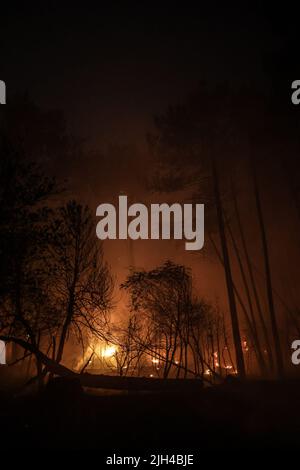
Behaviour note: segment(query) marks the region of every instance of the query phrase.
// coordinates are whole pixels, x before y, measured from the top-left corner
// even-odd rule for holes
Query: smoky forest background
[[[221,38],[232,52],[240,46],[227,31],[208,32],[199,13],[200,26],[188,15],[170,21],[173,37],[181,37],[183,25],[191,25],[186,38],[174,48],[162,18],[151,23],[151,33],[125,27],[125,19],[112,22],[116,36],[109,40],[106,23],[65,36],[62,51],[71,39],[77,45],[82,33],[91,46],[82,61],[75,59],[73,83],[64,78],[68,66],[60,65],[61,95],[74,93],[72,106],[51,106],[53,89],[47,103],[25,88],[9,94],[7,104],[0,109],[0,342],[5,360],[0,366],[0,414],[5,446],[22,447],[106,449],[144,448],[218,448],[230,455],[236,447],[256,448],[296,446],[299,426],[300,367],[292,362],[293,342],[300,339],[300,246],[300,217],[299,110],[290,104],[291,79],[297,42],[281,39],[289,34],[274,20],[273,28],[281,45],[274,55],[266,34],[268,22],[256,24],[258,35],[249,50],[261,47],[258,43],[261,34],[269,49],[262,54],[263,80],[249,78],[236,86],[234,69],[221,64],[224,74],[216,81],[203,71],[211,65],[214,47],[205,37],[215,38],[222,51]],[[126,194],[130,203],[205,204],[205,242],[202,251],[185,251],[184,240],[99,240],[96,236],[96,207],[103,202],[117,203],[118,196]],[[78,97],[79,64],[86,64],[98,54],[95,44],[104,46],[107,67],[89,74],[93,79],[85,85],[86,100],[94,111],[80,116],[80,126],[74,125],[74,103],[82,110],[83,98]],[[138,56],[114,59],[114,51],[121,47],[119,24],[125,28],[124,45]],[[242,71],[248,59],[230,52],[233,63]],[[55,32],[44,15],[42,23],[58,42],[60,25]],[[151,112],[139,115],[138,104],[144,100]],[[130,100],[118,105],[115,89]],[[177,73],[182,80],[179,92],[175,93]],[[196,56],[196,44],[208,53]],[[28,61],[28,70],[38,63],[35,57]],[[33,89],[39,90],[42,85],[35,77]],[[174,62],[176,54],[183,59],[181,66]],[[238,30],[242,24],[229,15]],[[159,95],[157,83],[166,83]],[[102,96],[96,112],[92,105]],[[123,64],[123,79],[116,71]],[[189,80],[183,75],[191,67]],[[197,74],[191,72],[197,61]]]

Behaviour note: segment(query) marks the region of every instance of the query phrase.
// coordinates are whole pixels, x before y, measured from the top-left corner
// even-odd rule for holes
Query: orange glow
[[[111,345],[104,348],[102,348],[101,353],[101,357],[104,358],[109,358],[113,356],[117,352],[117,348],[115,346]]]

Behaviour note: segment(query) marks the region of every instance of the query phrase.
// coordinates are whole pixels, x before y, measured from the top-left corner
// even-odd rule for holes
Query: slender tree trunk
[[[185,340],[184,345],[184,359],[185,363],[184,372],[184,378],[188,377],[187,376],[188,364],[188,344]]]
[[[69,319],[68,316],[63,326],[60,338],[59,343],[56,360],[57,363],[60,363],[62,359],[63,355],[64,347],[66,341],[68,330],[70,323],[71,319]]]
[[[56,362],[59,363],[61,362],[63,355],[64,348],[67,337],[69,327],[71,323],[74,312],[75,287],[76,286],[77,278],[77,268],[75,269],[74,280],[71,289],[67,313],[64,324],[63,325],[61,333],[57,350]]]
[[[217,330],[216,334],[217,350],[218,357],[219,369],[219,373],[222,378],[223,373],[222,375],[221,359],[220,344],[219,331]]]
[[[277,372],[279,378],[283,378],[284,374],[284,370],[283,363],[280,340],[278,329],[273,297],[271,273],[269,257],[268,244],[267,240],[264,220],[261,203],[260,196],[259,188],[256,171],[255,164],[252,158],[252,173],[253,179],[255,200],[259,224],[260,228],[264,262],[266,278],[266,288],[271,322],[271,326],[273,335],[275,349],[275,353],[277,364]]]
[[[247,299],[250,313],[250,319],[247,313],[247,320],[249,327],[250,333],[252,337],[255,349],[255,351],[258,361],[260,367],[263,374],[267,374],[267,369],[263,354],[261,349],[256,323],[253,307],[247,280],[242,260],[239,251],[239,249],[236,242],[231,228],[228,223],[227,226],[233,245],[236,255],[243,282],[245,289]]]
[[[212,155],[212,168],[214,187],[214,193],[217,212],[218,224],[224,263],[225,276],[226,280],[228,299],[230,311],[232,327],[233,338],[236,356],[237,370],[241,378],[245,378],[245,367],[243,354],[240,333],[237,309],[236,304],[234,291],[233,287],[231,267],[225,231],[223,214],[223,210],[220,193],[218,173],[214,157]]]
[[[179,362],[180,366],[182,364],[183,348],[183,343],[181,338],[180,340],[180,349]],[[181,370],[181,368],[179,368],[177,369],[176,378],[179,378]]]
[[[273,354],[266,323],[264,319],[262,309],[256,284],[251,263],[250,256],[248,250],[245,236],[238,206],[236,194],[233,184],[232,185],[232,190],[234,205],[235,213],[236,217],[242,244],[245,256],[248,271],[250,280],[252,287],[253,292],[256,306],[260,322],[261,322],[266,348],[268,352],[270,363],[271,370],[275,369],[274,368]]]

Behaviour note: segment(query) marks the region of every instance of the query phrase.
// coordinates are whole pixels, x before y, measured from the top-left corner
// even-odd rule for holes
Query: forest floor
[[[43,394],[16,397],[6,392],[0,393],[1,446],[20,448],[42,448],[95,449],[119,452],[126,449],[147,450],[151,453],[175,448],[178,452],[190,449],[198,449],[202,451],[214,449],[230,453],[237,448],[291,448],[300,447],[300,380],[287,382],[261,382],[233,383],[204,389],[196,394],[127,393],[95,396],[74,386],[51,390],[46,390]]]

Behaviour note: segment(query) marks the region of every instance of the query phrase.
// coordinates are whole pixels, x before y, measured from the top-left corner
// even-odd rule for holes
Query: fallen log
[[[100,375],[85,373],[77,373],[58,363],[51,359],[31,344],[21,339],[13,337],[0,336],[1,340],[8,342],[12,341],[34,354],[37,359],[41,361],[48,371],[54,375],[68,379],[76,379],[80,381],[82,387],[86,387],[102,389],[124,390],[135,391],[168,391],[193,392],[199,391],[203,385],[202,379],[168,379],[141,377],[127,377],[104,375]]]
[[[109,389],[119,390],[140,391],[154,391],[167,392],[165,391],[195,392],[200,391],[204,383],[199,379],[176,379],[170,378],[166,379],[142,377],[127,377],[104,375],[87,374],[80,374],[80,379],[81,385],[85,387]]]

